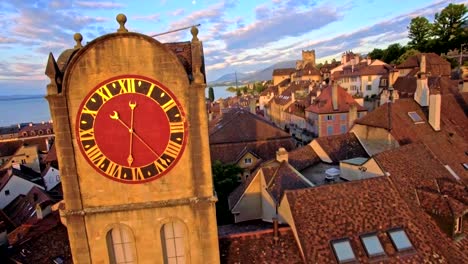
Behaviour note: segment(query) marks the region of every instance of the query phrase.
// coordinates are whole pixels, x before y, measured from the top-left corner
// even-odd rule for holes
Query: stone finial
[[[116,19],[120,26],[118,30],[116,31],[120,33],[127,32],[129,31],[125,28],[125,24],[127,21],[127,17],[123,14],[121,13],[116,16]]]
[[[199,32],[198,28],[195,26],[194,25],[191,29],[191,33],[193,37],[192,40],[193,41],[197,41],[199,40],[197,36]]]
[[[74,40],[76,41],[76,45],[74,47],[75,49],[80,48],[82,48],[83,47],[81,43],[81,42],[83,39],[82,35],[79,33],[75,33],[74,36]]]

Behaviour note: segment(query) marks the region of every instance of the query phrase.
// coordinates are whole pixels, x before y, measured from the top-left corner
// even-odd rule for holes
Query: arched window
[[[161,232],[161,236],[163,249],[164,259],[164,263],[177,264],[181,264],[186,263],[185,244],[184,238],[185,236],[184,225],[179,222],[171,222],[163,225]]]
[[[134,254],[135,243],[130,229],[122,226],[117,226],[109,230],[106,237],[110,263],[115,264],[129,264],[136,263],[136,260]]]

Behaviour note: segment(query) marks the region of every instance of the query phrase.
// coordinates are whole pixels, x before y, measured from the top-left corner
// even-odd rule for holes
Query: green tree
[[[426,51],[428,47],[427,46],[430,39],[432,35],[432,26],[428,20],[424,17],[416,17],[411,20],[409,27],[407,27],[409,31],[408,37],[410,41],[408,45],[417,50]]]
[[[382,60],[384,54],[384,50],[376,48],[375,48],[367,55],[371,57],[371,59],[375,59]]]
[[[237,97],[242,96],[242,93],[240,89],[236,89],[236,96],[239,96]]]
[[[231,192],[239,185],[238,179],[239,175],[243,173],[243,169],[238,166],[234,164],[224,164],[220,161],[216,161],[212,164],[213,184],[218,198],[218,202],[216,204],[216,213],[218,225],[221,225],[233,223],[233,216],[229,209],[228,201],[228,197]]]
[[[405,52],[405,48],[403,47],[398,43],[394,43],[394,44],[389,45],[386,50],[385,50],[383,55],[382,60],[387,63],[395,63],[398,58]]]
[[[247,95],[249,90],[247,86],[244,86],[240,88],[240,89],[245,96],[246,93]]]
[[[464,31],[464,27],[466,27],[468,8],[463,4],[450,4],[440,12],[435,14],[435,18],[433,26],[434,35],[437,39],[437,46],[438,52],[445,52],[450,49],[459,48],[462,43],[466,42],[467,34],[465,29]]]
[[[395,62],[397,65],[402,63],[407,59],[412,56],[416,55],[420,53],[418,50],[414,49],[410,49],[404,52]]]
[[[208,96],[209,100],[212,102],[214,102],[215,98],[214,91],[213,87],[209,87]]]

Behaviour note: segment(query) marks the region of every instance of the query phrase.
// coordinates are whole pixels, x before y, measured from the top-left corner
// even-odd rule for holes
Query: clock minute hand
[[[127,159],[130,167],[133,162],[132,150],[134,129],[133,130],[134,124],[134,110],[137,105],[137,103],[136,102],[132,103],[133,102],[129,101],[129,106],[131,110],[131,122],[129,130],[130,134],[130,140],[129,155]]]
[[[132,133],[136,138],[140,140],[155,156],[159,158],[161,156],[151,148],[133,129]],[[123,126],[129,130],[130,130],[130,127],[121,120],[118,114],[119,113],[115,111],[114,110],[112,115],[110,115],[110,118],[114,120],[118,120]]]

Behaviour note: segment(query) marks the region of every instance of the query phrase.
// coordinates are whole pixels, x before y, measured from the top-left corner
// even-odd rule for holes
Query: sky
[[[349,50],[364,54],[375,48],[384,48],[393,43],[407,44],[407,27],[413,17],[425,15],[432,23],[435,13],[440,11],[450,3],[463,3],[468,6],[468,1],[426,0],[325,0],[183,0],[106,0],[102,1],[44,0],[1,0],[0,5],[0,95],[23,94],[44,94],[48,81],[44,73],[49,51],[57,58],[63,50],[71,48],[75,45],[73,34],[79,31],[83,36],[83,45],[104,34],[116,32],[118,25],[115,19],[117,14],[124,13],[127,17],[126,28],[132,31],[150,35],[199,24],[199,39],[203,42],[208,82],[228,73],[239,72],[245,73],[265,68],[277,62],[300,59],[301,50],[315,50],[318,63],[335,58],[339,60],[342,53]],[[191,39],[190,30],[185,30],[156,37],[157,41],[166,42],[186,41]]]

